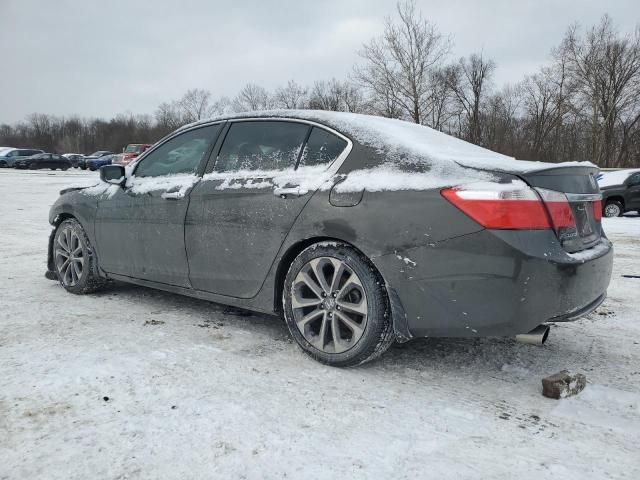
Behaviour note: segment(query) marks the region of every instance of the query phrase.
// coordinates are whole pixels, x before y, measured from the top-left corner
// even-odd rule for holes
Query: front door
[[[250,298],[258,293],[287,235],[296,219],[317,188],[325,170],[347,145],[346,141],[324,130],[307,124],[280,120],[250,120],[232,122],[220,149],[213,171],[204,175],[203,180],[194,188],[185,227],[186,245],[190,268],[190,277],[193,288],[228,296]],[[297,168],[300,161],[307,159],[302,168]],[[313,147],[313,154],[307,151]]]
[[[187,131],[174,136],[150,152],[135,168],[125,187],[105,195],[99,200],[96,221],[96,236],[100,265],[106,272],[173,285],[189,287],[188,265],[186,257],[184,239],[184,222],[189,202],[190,192],[200,179],[200,174],[212,145],[215,141],[221,126],[216,124]]]

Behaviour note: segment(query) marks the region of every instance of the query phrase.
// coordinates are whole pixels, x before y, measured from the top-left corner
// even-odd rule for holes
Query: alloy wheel
[[[619,216],[621,212],[619,206],[615,204],[610,204],[605,207],[605,217],[609,217],[610,218]]]
[[[363,335],[366,327],[368,316],[367,297],[360,278],[346,263],[334,257],[320,257],[311,260],[300,269],[292,284],[291,303],[295,323],[306,340],[317,349],[326,353],[341,353],[353,347]]]
[[[64,227],[62,231],[57,235],[55,249],[55,263],[62,282],[65,286],[75,286],[82,277],[85,265],[85,258],[82,241],[74,229],[70,227]]]

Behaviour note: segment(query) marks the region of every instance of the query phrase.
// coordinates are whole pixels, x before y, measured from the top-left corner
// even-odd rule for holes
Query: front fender
[[[53,226],[49,238],[47,252],[47,266],[50,271],[54,271],[53,266],[53,255],[52,251],[55,232],[58,225],[67,218],[73,217],[81,224],[94,248],[97,243],[95,237],[95,220],[98,203],[97,197],[84,193],[82,189],[62,194],[50,208],[48,221]]]

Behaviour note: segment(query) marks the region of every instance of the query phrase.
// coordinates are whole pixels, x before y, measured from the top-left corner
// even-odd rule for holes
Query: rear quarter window
[[[319,127],[313,127],[312,131],[306,144],[300,162],[300,166],[306,166],[329,165],[337,159],[347,146],[347,141]]]

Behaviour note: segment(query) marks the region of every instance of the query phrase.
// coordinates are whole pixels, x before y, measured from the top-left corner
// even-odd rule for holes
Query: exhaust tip
[[[548,337],[550,331],[550,327],[546,325],[539,325],[529,332],[528,333],[516,335],[516,340],[521,343],[537,345],[543,345],[546,341]]]

